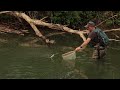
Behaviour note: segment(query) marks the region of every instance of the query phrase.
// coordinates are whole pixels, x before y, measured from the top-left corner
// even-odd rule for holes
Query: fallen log
[[[0,13],[0,14],[5,13],[18,17],[23,19],[28,22],[35,32],[37,36],[43,39],[43,41],[44,39],[46,43],[50,43],[50,40],[45,37],[36,26],[37,25],[38,25],[42,26],[47,27],[54,30],[59,30],[65,32],[76,34],[80,36],[83,40],[84,42],[86,39],[85,34],[89,33],[86,31],[88,30],[81,30],[83,31],[77,30],[76,30],[69,28],[64,25],[49,23],[47,23],[43,21],[44,18],[40,20],[32,19],[27,15],[24,13],[15,11],[11,12],[10,10],[10,12],[8,11],[4,12],[6,11]],[[119,31],[120,31],[120,28],[116,29],[108,30],[104,30],[104,32]]]

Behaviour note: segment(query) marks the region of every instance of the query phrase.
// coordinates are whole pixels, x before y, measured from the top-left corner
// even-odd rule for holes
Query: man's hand
[[[76,51],[80,51],[81,49],[82,48],[78,47],[74,50]]]

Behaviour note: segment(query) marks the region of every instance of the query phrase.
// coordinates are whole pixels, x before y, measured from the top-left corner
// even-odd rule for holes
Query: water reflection
[[[83,60],[85,61],[77,59],[75,60],[67,61],[63,61],[64,66],[66,67],[68,71],[67,71],[65,76],[63,77],[66,79],[116,79],[120,77],[119,75],[119,71],[113,67],[109,61],[105,59],[97,60],[93,61],[95,60]]]
[[[77,61],[75,60],[63,60],[63,62],[62,62],[65,67],[66,67],[67,71],[64,77],[62,78],[65,79],[88,79],[88,78],[85,74],[83,70],[79,68],[77,68]]]
[[[1,47],[0,50],[1,59],[0,62],[0,78],[4,78],[23,79],[25,78],[30,79],[34,78],[37,79],[77,79],[119,79],[120,77],[120,59],[119,55],[120,51],[115,49],[110,49],[108,52],[108,56],[104,60],[100,60],[96,61],[92,60],[89,55],[90,50],[83,51],[82,53],[77,53],[77,57],[76,60],[63,60],[61,56],[64,52],[68,52],[65,50],[61,51],[61,46],[54,48],[49,48],[43,47],[39,48],[13,47]]]

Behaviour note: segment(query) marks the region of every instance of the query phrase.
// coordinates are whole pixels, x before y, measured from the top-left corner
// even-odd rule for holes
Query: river
[[[59,45],[52,47],[51,48],[43,46],[39,47],[26,47],[15,45],[9,44],[11,45],[0,46],[0,79],[119,79],[120,77],[120,45],[119,47],[120,44],[111,45],[108,49],[106,58],[103,60],[95,61],[91,59],[92,50],[91,48],[87,48],[82,52],[77,52],[77,57],[75,60],[67,61],[63,60],[61,55],[66,52],[72,49],[69,49],[66,51],[63,46]]]

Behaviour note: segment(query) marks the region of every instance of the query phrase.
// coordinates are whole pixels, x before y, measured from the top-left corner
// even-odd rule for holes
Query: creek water
[[[102,60],[96,61],[91,59],[92,50],[91,48],[87,48],[82,52],[77,52],[77,58],[74,60],[66,61],[62,59],[62,54],[67,52],[62,45],[55,46],[51,48],[43,46],[39,47],[26,47],[14,45],[9,45],[1,46],[0,49],[0,79],[119,79],[120,77],[120,46],[118,44],[114,45],[113,43],[113,45],[109,47],[107,51],[107,55],[104,60]],[[68,49],[69,52],[72,49]]]

